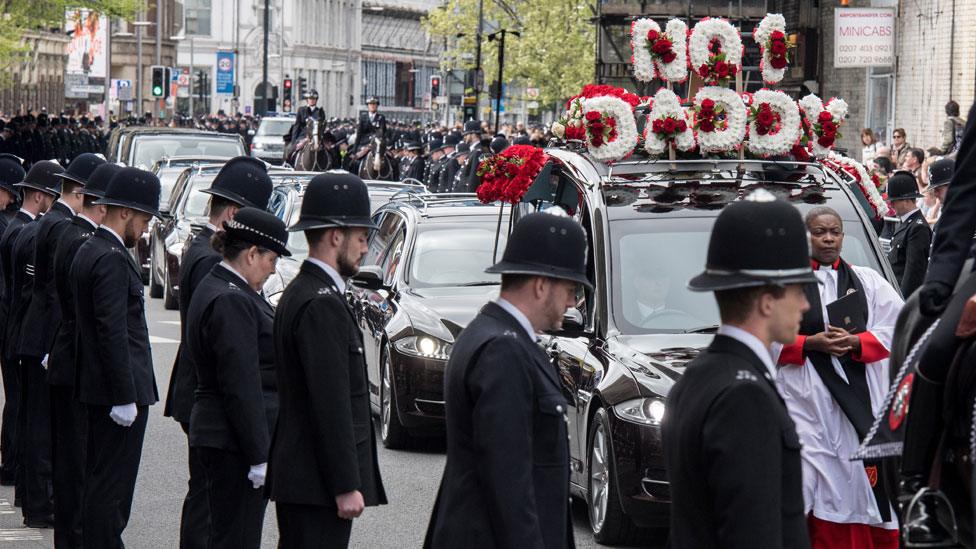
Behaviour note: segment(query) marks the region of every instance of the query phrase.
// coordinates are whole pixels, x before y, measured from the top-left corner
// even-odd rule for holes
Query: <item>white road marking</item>
[[[150,343],[169,344],[180,344],[180,340],[168,338],[158,336],[150,335],[149,339]]]
[[[157,321],[157,323],[162,324],[166,324],[179,326],[182,323],[178,320],[165,320],[161,321]]]
[[[25,541],[40,541],[45,539],[38,529],[18,528],[16,529],[0,529],[0,542]]]

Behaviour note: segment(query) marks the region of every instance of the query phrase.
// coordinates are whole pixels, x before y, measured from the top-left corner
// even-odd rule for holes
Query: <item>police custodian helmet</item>
[[[286,246],[288,235],[284,223],[274,215],[266,211],[251,207],[244,207],[237,211],[232,220],[223,222],[223,227],[228,234],[249,243],[274,252],[282,256],[291,256],[290,252]]]
[[[810,264],[807,231],[805,224],[798,210],[785,201],[776,199],[767,191],[762,190],[752,193],[746,200],[727,205],[717,218],[712,230],[708,249],[705,271],[690,280],[688,288],[693,291],[713,291],[769,285],[783,285],[801,283],[818,283]]]
[[[113,176],[103,197],[93,203],[97,205],[117,206],[129,208],[160,217],[158,210],[161,190],[160,180],[151,172],[132,167],[124,167]]]
[[[238,156],[227,161],[220,170],[209,188],[201,191],[210,194],[223,198],[243,207],[247,206],[265,209],[273,189],[273,184],[267,173],[267,166],[258,159],[245,156]]]
[[[954,170],[955,160],[950,158],[943,158],[930,164],[928,170],[929,186],[924,190],[928,191],[935,188],[949,184],[951,180]]]
[[[921,197],[915,176],[910,171],[900,170],[894,173],[888,180],[887,187],[888,197],[889,201],[893,200],[916,199]]]
[[[501,261],[485,270],[489,273],[530,275],[569,280],[593,288],[586,275],[586,236],[581,226],[574,220],[564,215],[555,215],[548,213],[532,213],[521,219],[515,226],[509,238]]]
[[[61,185],[62,179],[58,176],[65,170],[56,162],[48,160],[43,160],[33,164],[22,182],[16,184],[17,187],[28,188],[41,191],[56,197],[60,195],[61,191]]]
[[[365,183],[357,175],[340,171],[331,171],[315,175],[307,186],[301,206],[299,220],[287,230],[292,231],[300,231],[316,229],[340,227],[355,227],[376,228],[371,219],[371,209],[368,191]]]

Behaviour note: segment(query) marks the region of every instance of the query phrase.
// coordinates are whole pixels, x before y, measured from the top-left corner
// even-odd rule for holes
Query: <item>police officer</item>
[[[279,420],[272,443],[268,469],[268,486],[271,499],[276,502],[280,548],[347,548],[353,521],[367,507],[388,502],[379,471],[371,413],[362,333],[345,298],[346,279],[357,274],[360,261],[367,251],[367,230],[375,227],[370,218],[370,204],[366,185],[355,174],[328,172],[313,177],[304,195],[299,221],[288,230],[305,232],[310,254],[284,292],[275,311],[274,338],[280,402]]]
[[[272,190],[272,184],[264,163],[254,158],[241,156],[228,160],[218,173],[210,187],[201,192],[211,194],[208,223],[190,242],[183,252],[181,262],[179,304],[181,323],[181,342],[170,378],[164,413],[179,422],[185,433],[188,433],[197,382],[196,367],[192,357],[185,352],[187,315],[193,294],[200,282],[220,260],[220,255],[212,247],[211,240],[223,223],[231,220],[239,208],[247,206],[265,209]],[[180,543],[182,549],[205,547],[209,529],[209,506],[202,463],[192,446],[189,451],[189,472],[188,491],[182,508]]]
[[[426,160],[422,154],[423,146],[417,142],[407,142],[405,145],[406,155],[404,156],[401,171],[404,180],[413,178],[412,179],[422,182],[426,166]]]
[[[439,184],[439,173],[441,166],[441,162],[444,157],[442,150],[443,139],[439,137],[429,140],[427,147],[429,151],[425,174],[423,181],[429,191],[434,192]]]
[[[19,199],[19,192],[14,185],[22,181],[26,174],[21,159],[11,154],[4,153],[0,153],[0,235],[5,230],[10,218],[6,212],[8,207]],[[2,288],[0,288],[0,295],[2,295]]]
[[[475,192],[480,183],[480,179],[477,175],[477,167],[486,151],[484,150],[481,138],[482,132],[481,122],[476,120],[465,122],[463,132],[464,140],[471,148],[463,173],[462,177],[464,184],[462,188],[456,189],[460,192]]]
[[[13,364],[2,355],[2,334],[0,334],[0,367],[4,390],[4,401],[0,432],[0,485],[11,486],[16,482],[15,433],[18,407],[20,400],[19,380]],[[11,154],[3,153],[0,157],[0,213],[18,198],[19,192],[15,185],[24,180],[26,173],[22,166],[20,159]],[[2,314],[2,305],[5,293],[6,269],[1,269],[0,274],[0,314]],[[0,234],[4,233],[9,222],[7,215],[0,215]],[[2,267],[4,255],[0,254],[0,267]]]
[[[939,216],[944,207],[946,199],[949,184],[953,175],[955,160],[951,158],[942,158],[930,164],[928,168],[928,186],[924,189],[923,193],[934,193],[939,205]],[[933,228],[933,233],[935,232],[935,228]]]
[[[560,382],[546,352],[537,344],[537,332],[560,329],[566,309],[575,306],[578,287],[591,285],[586,277],[586,237],[581,227],[569,217],[537,213],[526,216],[514,227],[501,261],[486,271],[502,274],[500,299],[485,305],[456,341],[445,371],[445,395],[447,415],[447,462],[425,542],[427,548],[494,547],[561,549],[574,546],[569,501],[569,455],[567,405]]]
[[[460,176],[470,153],[470,148],[467,143],[461,142],[455,148],[455,155],[448,164],[447,168],[442,172],[442,186],[449,192],[459,192],[460,184]]]
[[[461,137],[455,133],[449,133],[444,139],[440,149],[442,156],[436,168],[436,178],[434,182],[435,187],[432,192],[444,193],[452,191],[450,183],[453,179],[453,173],[450,174],[450,179],[448,179],[448,174],[452,169],[452,164],[456,165],[455,159],[457,156],[456,151],[456,147],[461,141]]]
[[[366,100],[367,112],[361,114],[358,123],[355,142],[353,148],[354,157],[357,160],[363,156],[361,148],[367,145],[370,139],[375,133],[385,139],[387,130],[387,122],[384,115],[378,112],[378,108],[380,103],[378,97],[372,96]]]
[[[116,164],[102,163],[89,175],[85,186],[80,189],[84,203],[78,214],[67,223],[56,246],[53,262],[53,272],[58,322],[48,362],[47,379],[50,390],[52,421],[53,484],[55,517],[55,543],[57,547],[83,548],[81,513],[85,473],[86,409],[75,397],[75,339],[77,335],[77,324],[75,320],[75,301],[71,289],[70,268],[79,248],[92,236],[104,218],[107,206],[93,204],[104,195],[110,180],[122,167]]]
[[[306,105],[299,108],[294,125],[292,129],[292,138],[291,143],[296,144],[305,134],[307,121],[311,119],[316,119],[323,124],[325,123],[325,114],[323,109],[316,104],[319,97],[317,90],[312,89],[305,95]]]
[[[121,537],[128,520],[141,456],[149,406],[158,401],[145,315],[143,288],[140,270],[126,248],[134,246],[145,231],[152,216],[157,216],[161,189],[159,180],[152,173],[135,168],[123,168],[114,175],[103,197],[94,203],[107,206],[105,218],[93,236],[80,246],[69,272],[72,293],[75,297],[75,315],[78,328],[76,395],[87,408],[87,451],[82,514],[83,543],[85,547],[124,547]]]
[[[928,255],[932,232],[921,211],[916,204],[916,199],[921,198],[914,175],[906,171],[897,171],[888,181],[888,200],[900,221],[892,235],[888,258],[901,290],[903,296],[908,297],[922,284],[928,264]]]
[[[274,310],[260,293],[267,278],[274,273],[278,257],[291,255],[286,247],[287,233],[283,222],[266,211],[248,207],[239,210],[213,239],[213,247],[223,258],[199,284],[187,314],[187,342],[184,350],[197,366],[198,383],[190,423],[189,441],[203,464],[211,509],[208,548],[259,548],[266,501],[263,490],[271,437],[277,417],[278,401],[274,361],[273,324]]]
[[[810,265],[806,228],[797,209],[763,191],[750,200],[729,204],[719,215],[712,230],[705,271],[688,282],[690,291],[714,291],[722,323],[709,348],[693,360],[670,392],[663,427],[665,458],[672,499],[670,544],[675,549],[701,549],[806,548],[810,547],[802,490],[800,443],[793,422],[775,386],[775,367],[769,351],[771,343],[792,344],[798,333],[802,316],[809,306],[802,285],[817,282]]]

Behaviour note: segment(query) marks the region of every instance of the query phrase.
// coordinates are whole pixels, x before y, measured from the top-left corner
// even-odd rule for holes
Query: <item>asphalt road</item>
[[[405,451],[386,450],[379,445],[380,468],[390,503],[385,506],[370,508],[354,523],[351,546],[374,549],[421,548],[445,461],[443,441],[432,441],[422,448]],[[162,415],[163,405],[151,406],[149,420],[131,518],[124,535],[126,546],[133,549],[161,549],[177,547],[181,505],[186,488],[186,438],[176,422]],[[176,311],[165,311],[160,299],[147,299],[147,314],[157,383],[163,401],[179,340],[179,318]],[[0,486],[0,546],[14,548],[53,548],[51,531],[22,528],[20,510],[12,507],[13,489]],[[599,547],[590,535],[584,506],[578,501],[573,505],[577,548]],[[273,502],[266,513],[262,548],[274,548],[278,544]],[[661,546],[659,540],[651,540],[650,546]]]

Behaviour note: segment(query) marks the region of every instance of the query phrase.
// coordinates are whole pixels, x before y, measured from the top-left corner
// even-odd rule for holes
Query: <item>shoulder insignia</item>
[[[241,288],[238,285],[233,282],[228,282],[228,287],[229,289],[238,290],[238,292]]]
[[[749,371],[745,370],[739,370],[736,374],[736,380],[745,381],[758,382],[758,377],[753,373]]]
[[[514,338],[518,338],[518,334],[514,331],[510,330],[506,330],[501,335]]]
[[[333,293],[330,287],[322,287],[318,289],[317,294],[320,295],[325,295]]]

